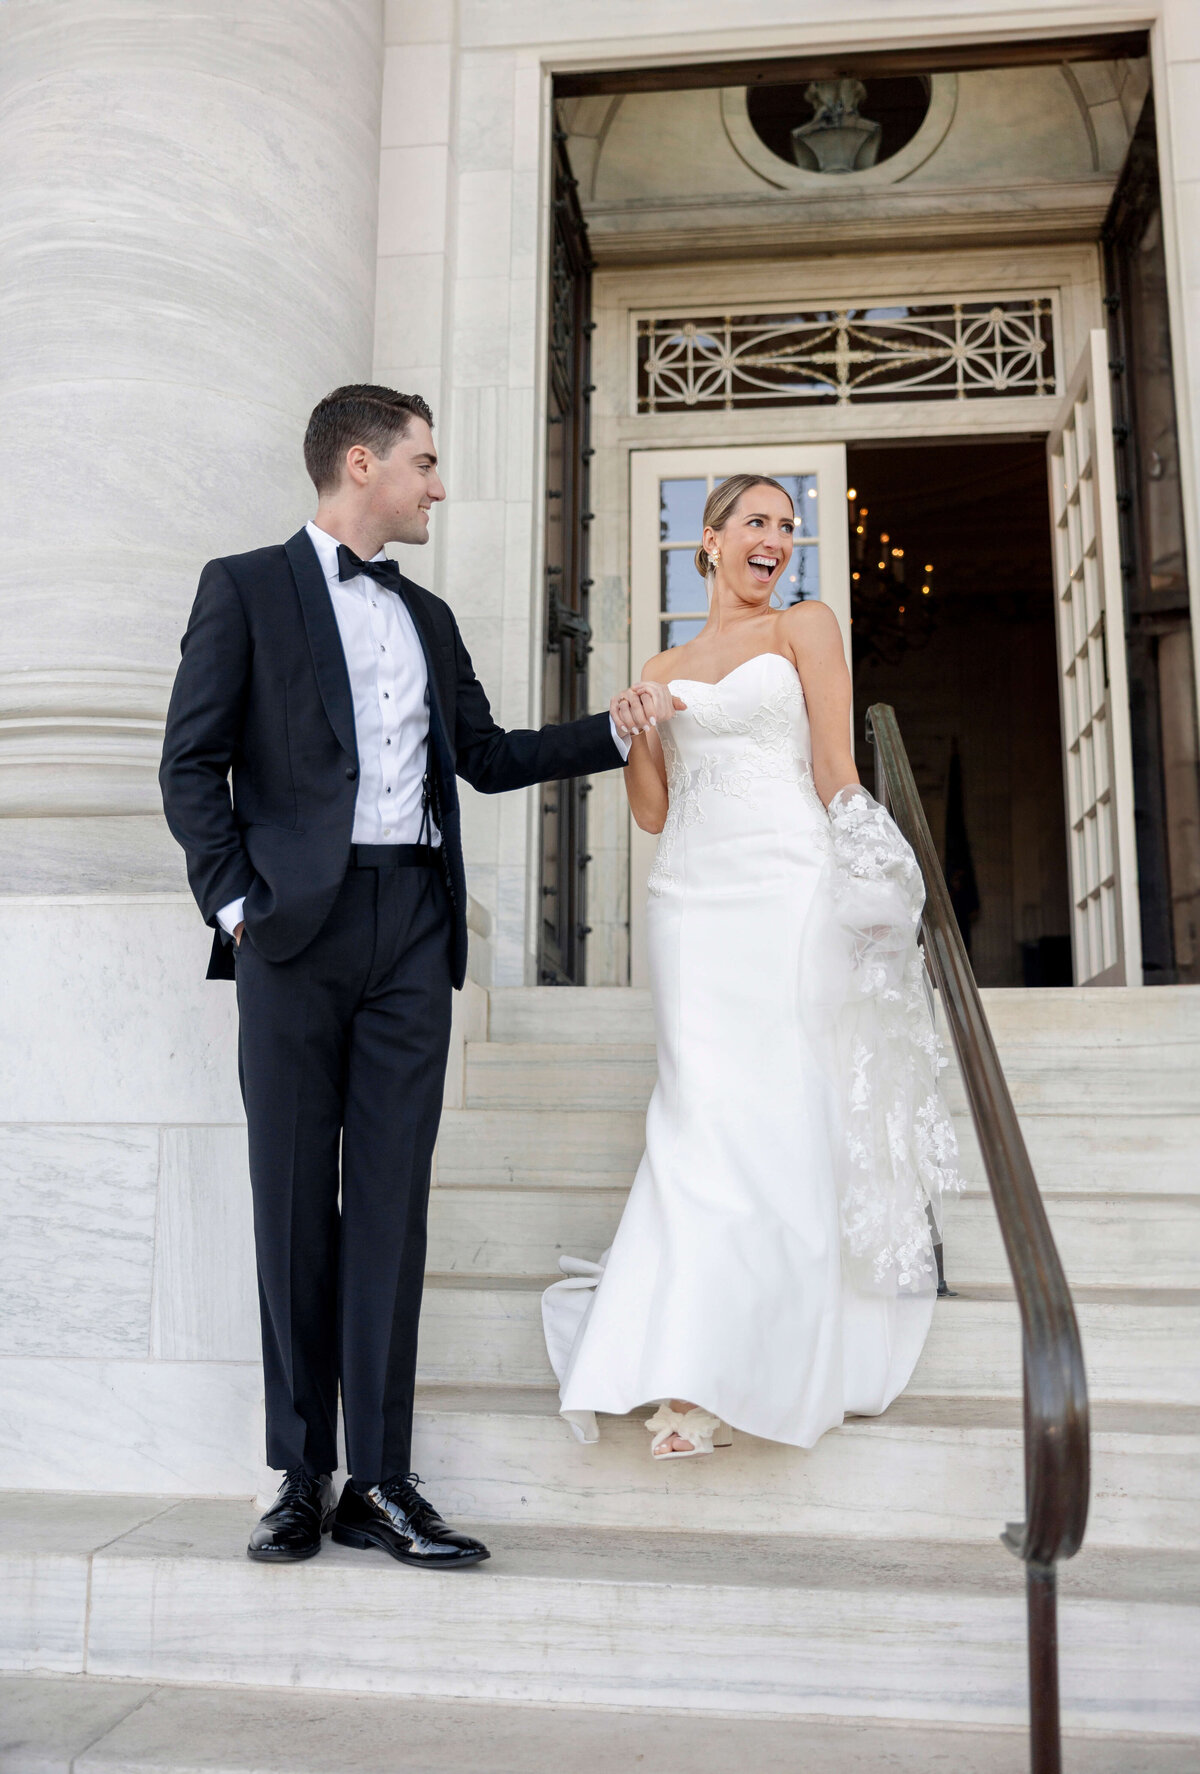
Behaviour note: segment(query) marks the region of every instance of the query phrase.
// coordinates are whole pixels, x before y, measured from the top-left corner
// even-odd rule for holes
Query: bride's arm
[[[811,727],[815,788],[826,807],[840,789],[859,783],[852,750],[851,717],[851,685],[839,623],[828,605],[812,599],[789,608],[781,618],[781,627],[790,645],[803,688]]]
[[[666,820],[668,801],[666,765],[656,726],[647,726],[634,734],[624,776],[627,796],[633,817],[639,828],[650,833],[660,833]],[[644,671],[638,689],[650,692],[654,707],[655,721],[669,719],[674,712],[686,706],[681,699],[673,696],[667,686],[650,677],[655,661],[650,661]]]

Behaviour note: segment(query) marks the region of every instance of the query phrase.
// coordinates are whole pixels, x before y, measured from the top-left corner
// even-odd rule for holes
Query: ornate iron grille
[[[1045,294],[917,304],[895,302],[866,308],[808,309],[774,313],[676,318],[644,315],[637,318],[637,411],[728,409],[771,403],[833,402],[842,406],[874,399],[973,399],[1055,394],[1054,299]]]

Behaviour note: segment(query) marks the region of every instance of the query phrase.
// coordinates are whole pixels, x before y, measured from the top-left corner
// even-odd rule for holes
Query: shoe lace
[[[378,1488],[381,1495],[390,1501],[398,1502],[409,1509],[430,1507],[425,1499],[421,1497],[416,1488],[422,1481],[417,1473],[413,1472],[408,1474],[398,1474],[381,1482]]]
[[[301,1467],[286,1470],[276,1501],[296,1500],[319,1488],[320,1480]]]

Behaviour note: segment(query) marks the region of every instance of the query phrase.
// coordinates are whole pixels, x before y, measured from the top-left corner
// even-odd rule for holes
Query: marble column
[[[286,538],[312,509],[300,448],[307,411],[330,385],[371,375],[382,53],[382,0],[54,0],[10,0],[0,11],[0,588],[0,871],[8,893],[175,887],[179,865],[160,818],[156,771],[167,696],[198,571],[205,558]]]

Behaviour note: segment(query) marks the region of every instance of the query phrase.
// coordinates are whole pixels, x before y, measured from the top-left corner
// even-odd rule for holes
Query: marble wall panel
[[[512,171],[511,238],[511,274],[515,280],[532,279],[538,277],[542,219],[540,171],[535,163],[532,167]]]
[[[458,71],[458,94],[455,133],[455,147],[458,164],[464,170],[509,169],[513,162],[513,137],[514,115],[512,85],[513,62],[510,56],[467,52],[460,55]]]
[[[509,275],[510,264],[512,192],[511,175],[507,168],[460,171],[457,184],[458,276],[463,277]]]
[[[388,46],[425,42],[443,42],[452,40],[454,32],[455,0],[384,0],[384,41]]]
[[[409,254],[384,257],[379,261],[375,323],[375,347],[376,375],[382,363],[438,366],[441,361],[443,318],[443,256],[439,253]]]
[[[1167,0],[1162,9],[1162,32],[1168,60],[1175,61],[1190,59],[1200,60],[1200,11],[1188,0]]]
[[[447,180],[449,172],[447,150],[437,144],[384,149],[380,157],[380,201],[378,246],[381,257],[393,254],[424,254],[439,251],[443,244]]]
[[[488,385],[507,380],[510,283],[507,275],[465,278],[456,282],[454,294],[454,334],[451,362],[454,387]]]
[[[541,448],[540,436],[536,435],[534,387],[510,387],[507,391],[507,435],[505,443],[505,478],[503,495],[509,503],[518,502],[522,504],[527,556],[531,565],[532,557],[532,540],[529,503],[533,495],[535,465]],[[530,581],[526,578],[525,587],[528,593]]]
[[[0,1357],[0,1489],[250,1496],[274,1487],[262,1466],[264,1440],[262,1371],[257,1363],[195,1363],[123,1360],[47,1359]]]
[[[525,922],[527,903],[528,870],[523,859],[519,865],[498,867],[496,873],[496,928],[493,940],[493,978],[496,985],[518,986],[528,983],[532,967],[532,959],[527,964],[528,946]]]
[[[381,145],[383,149],[447,142],[449,138],[452,66],[451,46],[446,42],[432,44],[408,44],[396,53],[385,55],[381,125]]]
[[[1180,182],[1200,179],[1200,60],[1172,63],[1167,72],[1168,117],[1175,177]]]
[[[236,1006],[232,984],[204,980],[212,938],[189,897],[67,900],[0,900],[0,945],[5,955],[5,991],[0,997],[0,1121],[97,1124],[232,1123],[242,1120],[236,1061]]]
[[[8,1126],[0,1132],[0,1296],[0,1355],[70,1356],[147,1355],[149,1344],[159,1140],[153,1127]]]
[[[260,1354],[259,1315],[245,1128],[231,1127],[163,1129],[151,1349],[154,1356],[173,1361],[258,1361]]]

